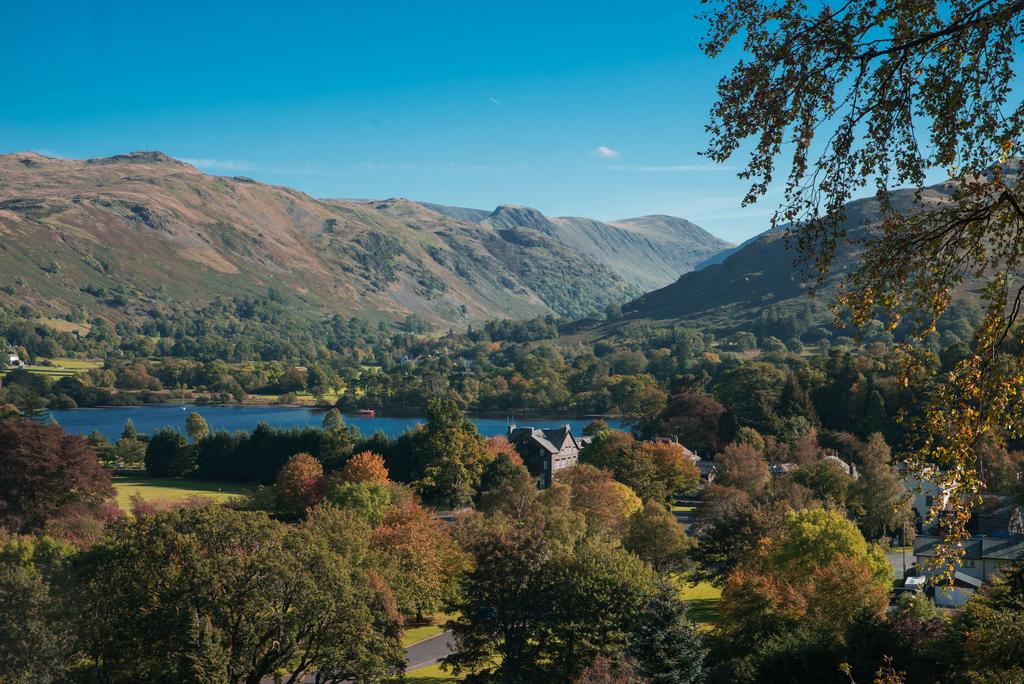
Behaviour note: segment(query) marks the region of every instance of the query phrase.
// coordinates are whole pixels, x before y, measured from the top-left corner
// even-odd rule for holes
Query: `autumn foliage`
[[[104,515],[104,502],[113,495],[109,474],[99,465],[96,455],[83,436],[65,433],[59,426],[42,424],[21,418],[0,419],[0,526],[14,533],[30,533],[43,529],[49,522],[68,517],[99,517]]]
[[[370,451],[363,451],[352,456],[342,469],[340,477],[343,481],[355,483],[365,482],[370,483],[383,483],[389,480],[389,472],[385,466],[384,457]]]
[[[305,510],[319,502],[323,496],[324,472],[322,463],[308,453],[300,453],[291,457],[279,473],[275,482],[275,493],[278,509],[287,515],[300,516],[304,514]]]
[[[490,455],[492,460],[501,455],[506,455],[512,463],[519,465],[523,465],[522,458],[514,446],[503,436],[493,436],[487,439],[487,450]]]

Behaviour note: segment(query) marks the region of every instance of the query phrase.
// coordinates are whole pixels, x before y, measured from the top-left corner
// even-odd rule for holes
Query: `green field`
[[[404,647],[431,637],[441,633],[446,622],[451,616],[443,613],[437,613],[432,616],[433,620],[432,624],[414,626],[406,629],[402,641]]]
[[[218,502],[222,502],[237,496],[241,496],[251,493],[254,489],[253,485],[172,478],[153,478],[133,475],[129,476],[116,476],[112,478],[118,506],[125,511],[130,510],[131,497],[137,493],[150,503],[182,501],[194,496],[206,497]]]
[[[706,582],[701,582],[696,585],[686,584],[681,592],[681,597],[690,604],[688,614],[691,620],[703,627],[709,629],[719,621],[719,605],[721,598],[721,590]]]
[[[64,377],[72,376],[79,372],[102,366],[102,362],[98,360],[62,358],[49,359],[50,365],[25,365],[25,370],[37,374],[46,376],[54,380],[58,380]],[[8,368],[0,371],[0,376],[4,375],[12,369]]]
[[[455,677],[441,670],[440,666],[435,664],[424,668],[421,668],[410,671],[402,681],[408,684],[447,684],[462,681],[463,677]]]

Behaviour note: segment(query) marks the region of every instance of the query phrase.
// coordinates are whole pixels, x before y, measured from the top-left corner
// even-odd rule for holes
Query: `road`
[[[893,576],[897,579],[902,579],[904,575],[904,559],[906,568],[910,568],[916,559],[912,551],[908,548],[905,552],[901,551],[890,551],[886,553],[887,558],[893,570]]]
[[[426,667],[432,665],[445,656],[452,652],[451,639],[451,632],[442,632],[442,633],[413,644],[405,649],[407,664],[406,672]],[[302,679],[300,684],[315,684],[315,675],[311,674]],[[273,679],[266,679],[260,684],[273,684]]]
[[[452,636],[451,632],[445,632],[413,644],[405,649],[407,664],[407,672],[434,664],[440,659],[450,654],[453,650],[451,640]]]

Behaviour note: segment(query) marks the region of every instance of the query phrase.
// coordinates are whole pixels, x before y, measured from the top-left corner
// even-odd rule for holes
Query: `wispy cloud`
[[[617,158],[621,157],[621,153],[609,147],[601,145],[593,149],[590,154],[592,157],[605,158]]]
[[[204,169],[234,171],[249,171],[254,170],[253,165],[247,162],[235,160],[229,160],[206,158],[180,158],[180,160],[195,167]]]
[[[693,172],[726,171],[735,171],[736,167],[724,165],[696,164],[679,164],[677,165],[615,165],[608,167],[610,170],[619,171],[654,172],[684,173]]]
[[[500,106],[504,106],[502,102],[497,99],[493,97],[489,97],[489,100],[493,103]]]

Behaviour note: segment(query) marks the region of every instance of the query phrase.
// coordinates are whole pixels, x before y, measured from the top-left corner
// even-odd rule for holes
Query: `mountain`
[[[831,326],[832,316],[827,308],[840,283],[858,264],[860,248],[856,243],[880,223],[882,215],[878,200],[871,198],[853,201],[846,206],[846,238],[837,251],[832,270],[813,298],[809,297],[810,279],[795,262],[797,254],[787,246],[783,230],[768,231],[752,238],[725,255],[720,263],[706,262],[703,268],[683,275],[674,283],[644,295],[623,307],[627,321],[685,323],[723,333],[745,330],[779,334],[771,329],[782,319],[800,318],[798,327]],[[900,211],[914,211],[915,190],[896,190],[892,196],[893,206]],[[925,203],[939,203],[949,195],[950,189],[945,183],[924,189],[920,200]],[[974,299],[968,285],[957,292],[960,311]]]
[[[26,152],[0,156],[0,303],[12,308],[27,306],[41,316],[62,317],[72,313],[103,317],[113,322],[200,307],[218,298],[259,297],[285,293],[292,311],[310,318],[339,313],[379,320],[402,320],[412,313],[435,325],[454,326],[495,318],[526,318],[546,315],[581,316],[642,294],[642,285],[625,273],[623,254],[601,255],[596,238],[589,243],[566,226],[583,219],[548,219],[535,210],[507,205],[490,212],[430,205],[397,198],[385,200],[318,199],[286,187],[263,184],[248,178],[211,176],[159,152],[140,152],[75,161]],[[610,236],[643,238],[650,244],[675,239],[652,228],[611,228]]]
[[[533,208],[517,205],[502,205],[492,212],[439,205],[423,204],[431,209],[450,216],[474,221],[505,231],[528,230],[548,236],[566,245],[579,254],[587,255],[608,268],[636,291],[645,292],[668,285],[681,275],[698,267],[701,263],[733,246],[685,219],[662,215],[655,215],[605,222],[583,217],[548,217]]]

